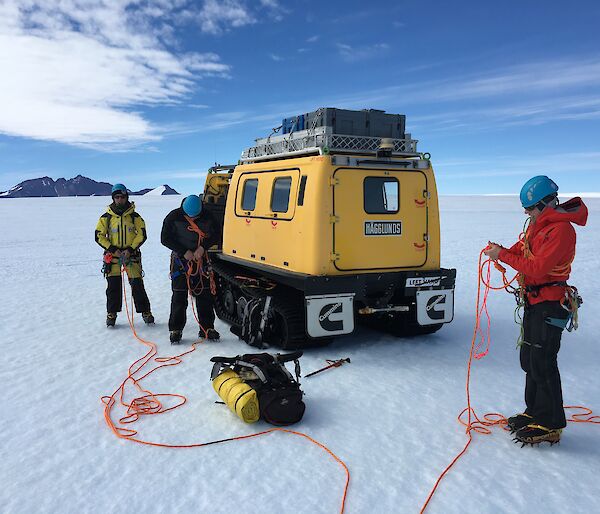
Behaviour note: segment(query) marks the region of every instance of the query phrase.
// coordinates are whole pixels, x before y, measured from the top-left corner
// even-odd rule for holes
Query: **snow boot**
[[[517,414],[508,418],[507,421],[507,425],[511,433],[513,433],[530,424],[533,422],[533,417],[525,413],[520,413],[522,414]]]
[[[174,330],[170,332],[170,340],[171,344],[179,344],[182,338],[182,331],[180,330]]]
[[[515,442],[521,442],[523,446],[530,444],[533,446],[542,442],[548,442],[552,445],[559,442],[562,430],[563,429],[553,429],[545,427],[541,425],[533,424],[529,424],[516,432]]]
[[[201,328],[198,335],[200,339],[205,337],[209,340],[212,341],[216,341],[220,340],[220,335],[218,331],[213,328],[208,328],[206,331],[206,336]]]
[[[113,327],[115,326],[117,317],[117,313],[107,313],[106,322],[107,327]]]
[[[147,324],[153,324],[155,323],[155,319],[151,312],[149,311],[142,313],[142,317],[144,322]]]

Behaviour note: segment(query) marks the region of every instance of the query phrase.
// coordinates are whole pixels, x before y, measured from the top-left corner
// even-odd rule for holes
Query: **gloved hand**
[[[128,262],[130,258],[132,253],[130,249],[128,248],[127,248],[121,252],[121,256],[123,257],[123,261],[126,263]]]
[[[195,260],[200,261],[204,253],[204,248],[200,246],[194,251],[193,255]]]
[[[187,250],[184,255],[184,258],[188,261],[190,261],[194,259],[194,254],[191,250]]]
[[[484,250],[484,254],[493,260],[497,260],[500,252],[502,248],[503,247],[493,242],[489,242],[488,247]]]

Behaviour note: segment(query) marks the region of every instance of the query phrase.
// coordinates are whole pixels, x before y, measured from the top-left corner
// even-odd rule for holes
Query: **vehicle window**
[[[303,206],[304,204],[305,188],[306,188],[307,176],[303,175],[301,178],[299,189],[298,198],[298,206]]]
[[[242,197],[242,210],[247,211],[254,211],[256,204],[256,199],[258,184],[258,179],[247,179],[244,183]]]
[[[292,177],[283,177],[275,179],[273,187],[271,202],[271,208],[272,212],[288,212],[289,199],[292,180]]]
[[[364,181],[364,208],[366,213],[373,214],[385,214],[398,212],[399,208],[399,184],[397,179],[389,177],[366,177]]]

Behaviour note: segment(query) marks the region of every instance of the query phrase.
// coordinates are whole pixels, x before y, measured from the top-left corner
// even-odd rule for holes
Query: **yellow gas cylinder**
[[[213,387],[217,393],[230,409],[233,412],[246,423],[255,423],[260,417],[260,412],[258,399],[256,391],[243,381],[236,372],[230,369],[226,369],[213,380]]]

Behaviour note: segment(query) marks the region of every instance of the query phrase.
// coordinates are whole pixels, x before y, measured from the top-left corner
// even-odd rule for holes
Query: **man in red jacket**
[[[558,186],[546,176],[536,176],[526,182],[521,191],[520,198],[526,214],[531,218],[523,239],[508,249],[491,242],[485,253],[491,259],[504,262],[519,272],[521,286],[524,290],[525,300],[523,323],[523,343],[520,349],[521,366],[526,375],[525,395],[526,411],[508,418],[508,426],[516,435],[516,439],[524,443],[559,442],[562,429],[566,426],[560,377],[557,360],[561,337],[569,312],[563,305],[568,293],[566,281],[569,277],[575,253],[576,235],[573,223],[582,226],[586,224],[588,211],[581,198],[574,198],[560,205],[557,196]]]

